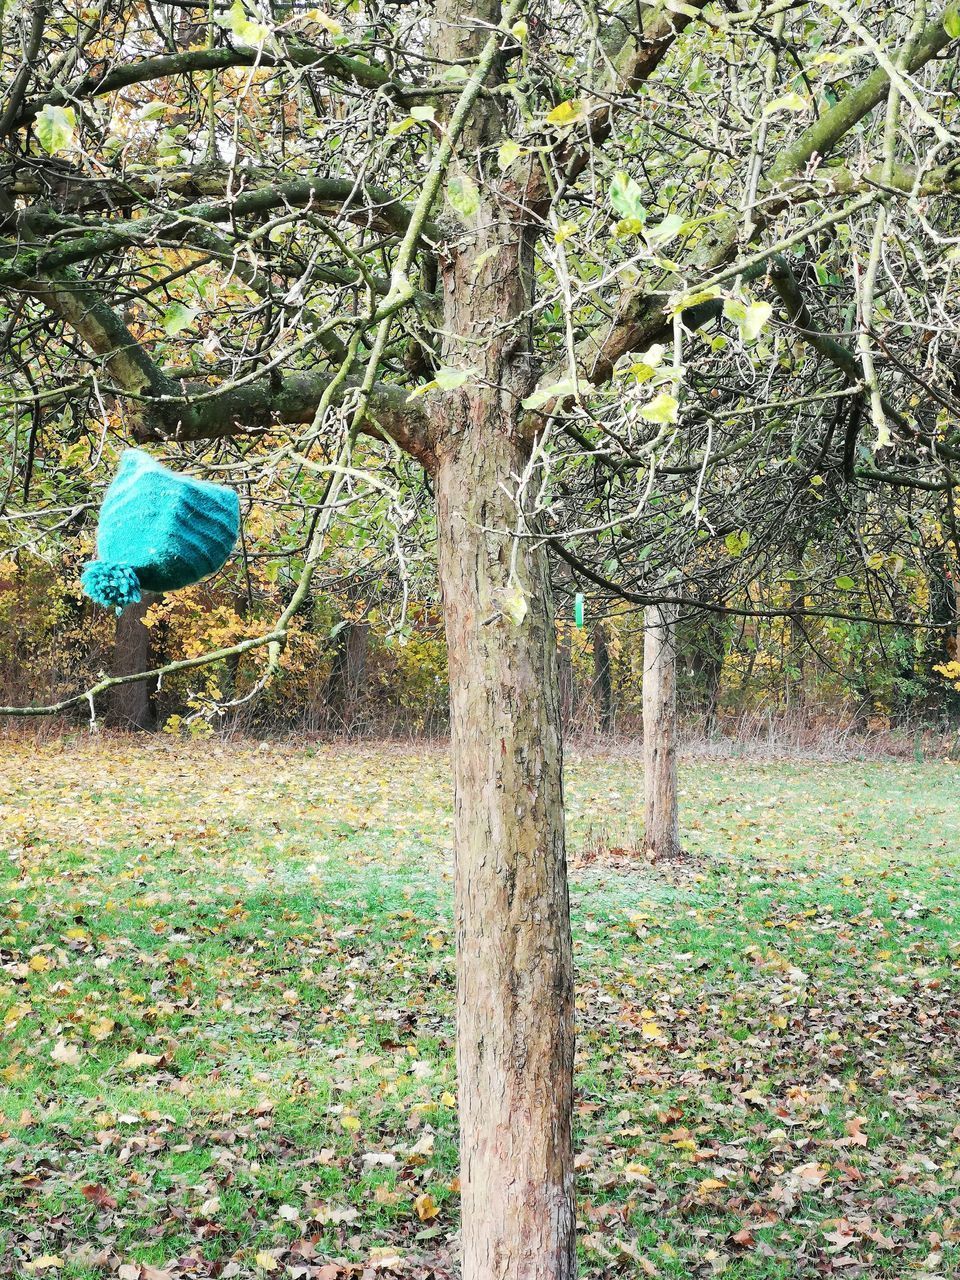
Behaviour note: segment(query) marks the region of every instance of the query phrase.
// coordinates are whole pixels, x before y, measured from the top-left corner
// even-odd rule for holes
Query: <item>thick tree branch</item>
[[[174,397],[148,401],[137,423],[138,441],[207,439],[268,431],[279,425],[309,424],[334,377],[326,370],[316,372],[294,372],[275,379],[264,377],[211,394],[209,384],[185,382],[176,387]],[[403,451],[416,458],[428,471],[433,469],[435,461],[431,423],[420,401],[408,403],[409,392],[401,386],[379,382],[372,385],[359,430],[375,439],[389,439]],[[357,398],[362,383],[359,378],[348,378],[334,397],[334,404]]]
[[[221,224],[233,219],[260,216],[278,208],[319,212],[370,223],[402,237],[410,223],[410,209],[387,191],[344,179],[305,178],[246,190],[219,200],[208,200],[143,218],[109,223],[106,230],[91,230],[49,210],[30,208],[16,219],[17,240],[0,246],[0,257],[7,257],[7,264],[0,269],[0,287],[26,276],[44,275],[117,250],[164,241],[190,245],[192,232],[198,225]],[[38,236],[65,235],[75,233],[64,245],[38,244]],[[425,223],[422,234],[431,239],[440,236],[434,224]]]
[[[61,105],[118,91],[132,85],[179,75],[241,67],[260,66],[267,68],[286,66],[316,70],[343,82],[367,89],[392,89],[399,101],[405,101],[416,92],[412,87],[396,83],[387,68],[365,60],[304,45],[290,44],[280,52],[241,46],[210,49],[190,49],[114,66],[106,70],[100,67],[90,71],[70,85],[23,104],[12,122],[12,128],[23,128],[47,105]]]
[[[20,281],[21,290],[36,298],[68,324],[95,356],[100,357],[101,365],[111,383],[122,388],[134,398],[175,394],[177,384],[165,376],[133,336],[120,317],[99,296],[94,289],[72,272],[65,271],[55,276]]]
[[[57,278],[22,282],[22,289],[38,299],[72,328],[100,361],[113,389],[126,398],[128,428],[136,440],[196,440],[267,431],[279,424],[306,424],[312,422],[320,401],[333,378],[329,371],[297,372],[279,377],[267,375],[217,391],[207,383],[178,381],[162,371],[114,312],[87,283],[68,273]],[[360,430],[373,438],[389,439],[431,471],[435,462],[431,425],[420,401],[410,405],[403,387],[377,382],[370,392]],[[340,401],[359,392],[359,380],[347,378],[337,397]]]
[[[21,108],[22,102],[35,68],[35,60],[41,44],[47,11],[47,0],[34,0],[29,33],[24,43],[21,65],[13,81],[0,118],[0,138],[5,138],[15,126],[14,122]]]

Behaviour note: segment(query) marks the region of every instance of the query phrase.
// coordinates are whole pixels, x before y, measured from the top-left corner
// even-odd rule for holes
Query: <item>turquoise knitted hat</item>
[[[143,450],[129,449],[122,454],[118,472],[108,488],[100,512],[97,536],[98,559],[87,564],[81,577],[85,591],[96,603],[121,611],[126,605],[141,600],[141,590],[160,593],[187,587],[219,569],[230,554],[239,532],[239,500],[233,489],[179,475],[159,463]]]

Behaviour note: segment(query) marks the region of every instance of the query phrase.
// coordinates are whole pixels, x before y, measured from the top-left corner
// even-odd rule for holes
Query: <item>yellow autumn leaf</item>
[[[644,1021],[641,1025],[641,1033],[644,1038],[651,1040],[662,1037],[662,1030],[657,1022],[653,1021]]]
[[[263,1270],[269,1272],[276,1270],[279,1265],[277,1259],[273,1254],[266,1251],[260,1251],[255,1256],[255,1264]]]
[[[436,1217],[439,1212],[439,1208],[433,1198],[429,1193],[423,1193],[416,1197],[413,1203],[414,1210],[421,1221],[430,1221]]]
[[[46,1270],[53,1270],[58,1269],[64,1266],[64,1262],[61,1257],[54,1255],[43,1255],[33,1260],[25,1263],[22,1268],[32,1274]]]
[[[344,1129],[351,1133],[359,1130],[361,1126],[360,1120],[356,1116],[346,1115],[341,1118],[341,1124]]]
[[[38,954],[31,957],[28,966],[33,972],[44,972],[53,967],[53,963],[48,955],[42,954]]]
[[[131,1051],[120,1065],[121,1069],[135,1070],[142,1067],[153,1066],[160,1063],[161,1055],[154,1055],[135,1051]]]
[[[443,1106],[453,1108],[456,1104],[456,1098],[451,1092],[445,1091],[441,1096],[440,1101]]]
[[[16,1025],[24,1017],[31,1012],[31,1006],[24,1003],[15,1003],[4,1013],[3,1026],[10,1028]]]
[[[570,125],[582,119],[584,115],[583,103],[577,99],[572,99],[561,103],[550,111],[546,118],[548,124],[561,127]]]
[[[318,9],[311,9],[307,16],[319,25],[330,34],[335,37],[342,35],[343,30],[342,25],[338,21],[322,11]]]

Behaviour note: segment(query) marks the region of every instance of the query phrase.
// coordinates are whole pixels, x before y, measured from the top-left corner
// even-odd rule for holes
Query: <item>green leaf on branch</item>
[[[726,535],[725,542],[725,546],[728,552],[732,557],[736,558],[740,556],[746,551],[750,544],[751,538],[749,531],[745,530],[737,530]]]
[[[479,212],[481,202],[479,189],[473,179],[467,173],[453,175],[447,186],[447,198],[454,211],[464,220],[471,220]]]
[[[772,314],[772,305],[766,302],[759,301],[746,304],[738,299],[727,299],[724,304],[723,313],[726,318],[732,321],[738,326],[742,340],[746,343],[756,341]]]
[[[273,41],[273,34],[270,28],[263,23],[249,17],[241,0],[234,0],[227,14],[217,19],[218,24],[230,32],[240,44],[258,47]]]
[[[528,605],[526,597],[519,583],[515,583],[503,594],[503,611],[510,620],[518,627],[522,624],[528,611]]]
[[[571,377],[548,386],[537,389],[521,402],[522,408],[535,411],[554,399],[564,399],[578,393],[585,393],[592,390],[592,384],[581,380],[578,385]]]
[[[631,374],[639,384],[650,380],[663,363],[666,347],[661,344],[654,344],[645,352],[641,354],[641,358],[627,367],[623,372]]]
[[[418,387],[411,391],[407,398],[408,403],[434,390],[452,390],[459,387],[477,375],[477,369],[472,367],[463,369],[452,366],[442,366],[436,370],[433,380]]]
[[[524,153],[524,149],[513,139],[507,139],[500,146],[498,152],[498,164],[501,171],[505,171],[509,169],[516,160]]]
[[[636,219],[641,225],[646,221],[647,212],[642,202],[642,193],[640,187],[632,177],[624,171],[620,171],[615,174],[610,187],[610,201],[615,211],[624,219]]]
[[[953,4],[946,11],[943,22],[944,28],[948,35],[954,38],[960,37],[960,4]]]
[[[76,115],[73,107],[54,106],[47,103],[37,115],[35,127],[37,136],[41,144],[48,154],[54,155],[66,150],[71,146],[76,123]]]
[[[626,238],[642,234],[644,227],[644,223],[641,218],[622,218],[615,224],[615,235],[619,238]]]
[[[683,228],[685,222],[684,218],[677,214],[670,214],[659,223],[647,228],[645,232],[647,243],[652,247],[658,247],[667,243],[678,235]]]
[[[315,8],[309,11],[307,15],[311,21],[315,22],[331,35],[336,40],[343,36],[343,28],[341,23],[334,18],[320,10]]]
[[[854,590],[856,585],[854,580],[848,576],[844,575],[835,578],[835,585],[838,590],[845,591],[849,591]]]
[[[649,422],[664,425],[676,423],[678,417],[679,403],[676,397],[665,392],[659,394],[639,411],[640,417]]]
[[[806,110],[810,104],[800,93],[792,92],[776,98],[767,103],[763,110],[763,116],[768,117],[783,111],[798,112]]]
[[[162,319],[162,326],[167,336],[174,336],[190,326],[197,315],[196,309],[179,302],[173,302],[167,307]]]
[[[154,99],[140,108],[136,114],[136,118],[142,121],[153,121],[163,118],[171,108],[169,104],[159,99]]]

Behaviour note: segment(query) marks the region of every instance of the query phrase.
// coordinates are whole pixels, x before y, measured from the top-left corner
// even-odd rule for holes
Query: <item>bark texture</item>
[[[480,205],[441,254],[444,362],[477,371],[467,384],[435,401],[439,556],[448,649],[456,833],[457,1043],[461,1145],[462,1280],[570,1280],[575,1274],[575,1224],[572,1131],[574,1027],[572,950],[564,841],[557,647],[545,545],[535,539],[537,476],[526,475],[533,440],[521,430],[521,402],[537,380],[530,353],[536,223],[525,204],[530,163],[502,176],[494,160],[504,129],[499,99],[492,94],[480,102],[458,141],[452,172],[458,178],[489,162],[479,187]],[[477,0],[469,16],[455,0],[439,3],[433,37],[443,65],[473,58],[501,19],[499,0]]]
[[[144,625],[144,616],[156,597],[146,592],[140,601],[124,610],[117,620],[112,675],[128,675],[150,670],[152,666],[152,638],[150,630]],[[154,697],[156,690],[156,678],[117,686],[112,692],[110,718],[118,727],[138,731],[154,731],[157,725]]]
[[[440,560],[449,653],[452,749],[456,797],[457,1043],[461,1135],[462,1271],[463,1280],[565,1280],[575,1274],[572,1138],[573,971],[564,844],[556,644],[545,551],[526,542],[516,567],[527,610],[519,623],[510,572],[511,538],[516,513],[500,485],[502,477],[523,467],[517,442],[487,418],[489,432],[476,419],[442,459],[437,479],[441,535]]]
[[[677,734],[677,711],[676,696],[677,674],[676,633],[677,608],[674,604],[648,605],[644,617],[643,695],[644,784],[645,794],[645,850],[655,861],[680,856],[676,746]]]

